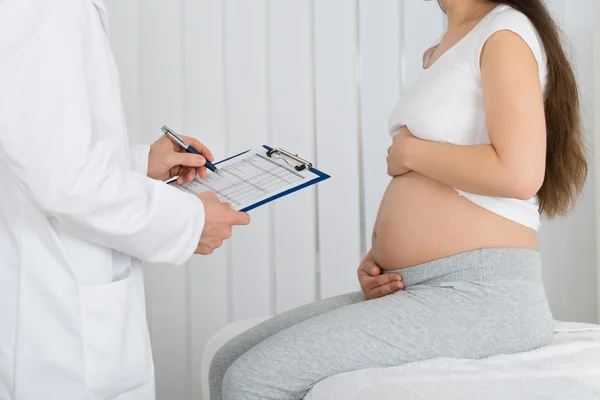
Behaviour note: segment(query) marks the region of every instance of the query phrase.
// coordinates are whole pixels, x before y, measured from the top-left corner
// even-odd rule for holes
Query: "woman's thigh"
[[[269,337],[292,326],[317,316],[364,300],[363,292],[356,292],[333,297],[305,305],[278,315],[264,322],[237,336],[224,345],[215,355],[212,360],[209,374],[209,378],[211,389],[211,398],[216,399],[221,399],[221,388],[224,375],[232,363],[245,353]]]
[[[544,345],[548,327],[544,326],[531,331],[531,318],[540,314],[538,324],[546,324],[548,317],[543,311],[510,316],[521,305],[498,302],[502,295],[502,288],[465,282],[457,282],[442,286],[417,286],[384,298],[350,305],[319,315],[274,334],[241,356],[228,370],[223,383],[223,400],[288,399],[301,399],[312,386],[323,379],[339,373],[360,369],[392,366],[414,361],[438,357],[479,358],[499,353],[521,351]],[[551,317],[549,328],[551,333]]]

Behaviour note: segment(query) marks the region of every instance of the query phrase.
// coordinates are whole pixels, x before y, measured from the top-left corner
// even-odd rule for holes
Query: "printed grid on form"
[[[285,165],[279,164],[265,155],[253,153],[217,165],[223,176],[208,172],[207,177],[203,179],[198,178],[191,182],[184,183],[181,188],[189,192],[196,194],[209,191],[215,192],[221,201],[230,203],[234,209],[239,210],[296,186],[308,178],[304,175]]]

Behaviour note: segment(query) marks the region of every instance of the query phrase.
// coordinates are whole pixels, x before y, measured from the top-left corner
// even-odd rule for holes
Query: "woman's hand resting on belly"
[[[359,281],[366,300],[370,300],[386,296],[397,292],[403,290],[404,286],[400,275],[392,273],[388,274],[381,274],[381,269],[375,264],[375,260],[370,250],[360,265],[357,272]]]

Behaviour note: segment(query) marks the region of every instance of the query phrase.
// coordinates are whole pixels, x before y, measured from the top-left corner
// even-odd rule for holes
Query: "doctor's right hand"
[[[233,225],[247,225],[250,221],[250,216],[246,213],[233,210],[230,204],[221,202],[215,193],[209,192],[205,192],[196,196],[204,203],[205,219],[204,228],[197,248],[195,254],[209,255],[216,249],[222,246],[223,241],[231,237]]]

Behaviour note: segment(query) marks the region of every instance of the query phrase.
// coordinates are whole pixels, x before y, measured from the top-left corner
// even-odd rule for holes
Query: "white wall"
[[[594,66],[593,33],[597,14],[600,10],[600,2],[596,0],[580,0],[576,2],[564,0],[551,0],[547,2],[555,14],[567,38],[578,78],[582,101],[582,108],[587,140],[589,148],[589,175],[584,195],[570,217],[546,223],[540,233],[540,245],[544,266],[544,279],[550,302],[555,317],[565,320],[590,321],[597,321],[597,288],[596,247],[596,233],[595,227],[596,201],[595,192],[596,164],[594,154],[594,95],[593,90],[594,68],[599,69],[600,65]]]
[[[594,97],[593,114],[595,117],[595,148],[600,149],[600,13],[596,14],[596,19],[594,39]],[[600,231],[599,233],[600,225],[600,163],[596,162],[596,174],[595,178],[596,194],[596,228],[596,245],[597,263],[598,269],[597,273],[598,283],[597,289],[598,305],[598,319],[600,322]]]
[[[184,269],[154,266],[147,269],[148,312],[156,362],[158,399],[199,399],[200,356],[206,339],[230,320],[278,313],[319,298],[357,289],[355,270],[367,247],[379,201],[389,178],[385,175],[385,153],[390,141],[385,131],[389,111],[405,89],[418,75],[422,52],[443,32],[444,18],[434,2],[407,0],[106,0],[112,19],[112,41],[121,71],[126,111],[131,136],[149,144],[158,137],[163,123],[202,140],[219,157],[263,143],[292,149],[334,176],[329,182],[253,212],[253,225],[235,231],[233,241],[210,257],[195,257]],[[585,194],[571,217],[544,224],[540,237],[546,287],[555,317],[564,320],[595,321],[597,317],[597,296],[594,162],[591,158],[591,174]],[[590,146],[592,142],[593,68],[592,33],[594,12],[600,11],[598,0],[551,0],[549,4],[570,39],[580,82]]]

